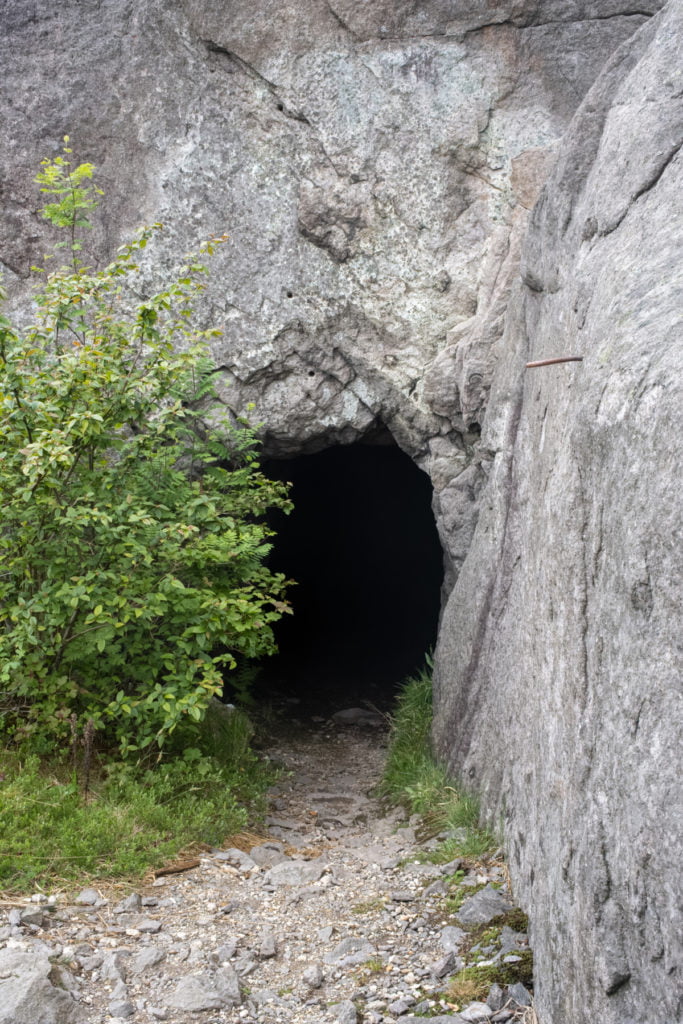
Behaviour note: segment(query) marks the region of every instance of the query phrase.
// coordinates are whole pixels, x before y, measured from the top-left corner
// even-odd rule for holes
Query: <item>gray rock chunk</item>
[[[321,878],[327,868],[317,861],[310,862],[300,861],[287,861],[274,866],[267,871],[264,877],[264,883],[275,886],[294,886],[307,885],[317,881]]]
[[[289,860],[282,850],[282,845],[274,843],[268,843],[252,848],[249,855],[253,862],[261,868],[269,868]]]
[[[52,966],[47,956],[36,951],[26,952],[13,949],[2,949],[0,953],[0,1024],[80,1024],[86,1020],[85,1014],[76,1003],[70,993],[54,984],[52,978]]]
[[[204,1010],[219,1009],[240,1005],[242,998],[237,973],[228,965],[213,973],[204,973],[186,976],[177,985],[168,999],[168,1004],[174,1008],[190,1012],[196,1012]]]
[[[435,963],[430,968],[430,972],[435,977],[440,979],[459,970],[463,964],[462,960],[456,957],[455,953],[451,951]]]
[[[131,913],[135,913],[139,911],[142,905],[142,901],[141,896],[137,893],[132,893],[123,899],[112,909],[115,914]]]
[[[463,1020],[476,1024],[480,1022],[489,1020],[493,1012],[491,1007],[488,1004],[477,1001],[471,1003],[459,1012]]]
[[[237,848],[230,848],[229,850],[216,852],[213,856],[217,860],[225,862],[237,868],[241,871],[246,872],[253,870],[257,865],[250,855]]]
[[[108,1005],[108,1010],[112,1017],[125,1019],[134,1015],[136,1011],[135,1004],[128,1000],[111,1000]]]
[[[166,954],[161,948],[152,945],[147,947],[139,952],[135,957],[130,965],[130,972],[135,975],[141,974],[146,970],[159,964],[165,959]]]
[[[487,1005],[490,1006],[493,1012],[499,1011],[505,1004],[507,998],[504,989],[498,984],[493,984],[489,990],[486,1000]]]
[[[75,904],[83,906],[93,906],[99,903],[101,899],[99,892],[92,888],[85,888],[75,897]]]
[[[358,1012],[354,1003],[349,1000],[345,1000],[335,1005],[332,1009],[334,1013],[337,1024],[358,1024]]]
[[[321,987],[324,979],[324,973],[321,964],[313,964],[303,971],[301,981],[310,989],[317,989]]]
[[[375,949],[366,939],[350,936],[340,941],[335,948],[324,957],[324,962],[340,967],[350,966],[363,963],[375,954]]]
[[[467,933],[462,929],[455,926],[445,926],[441,931],[439,937],[439,943],[446,952],[458,952]]]
[[[517,983],[507,987],[506,997],[512,1001],[513,1006],[522,1008],[532,1005],[532,996],[522,983]]]
[[[261,935],[258,947],[258,955],[260,959],[271,959],[276,957],[278,952],[278,944],[275,936],[271,931],[266,931]]]
[[[507,913],[512,907],[512,902],[489,884],[486,887],[465,900],[455,916],[457,920],[466,925],[485,924],[497,916]]]
[[[332,720],[335,724],[343,726],[356,725],[375,727],[381,727],[386,724],[386,719],[378,712],[362,708],[355,707],[341,710],[332,715]]]
[[[118,953],[110,953],[105,957],[100,970],[100,977],[106,981],[126,981],[126,965],[122,956]]]

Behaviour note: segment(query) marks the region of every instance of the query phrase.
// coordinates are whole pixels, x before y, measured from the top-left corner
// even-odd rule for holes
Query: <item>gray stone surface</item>
[[[279,886],[299,886],[314,883],[321,878],[325,870],[325,865],[315,861],[310,862],[300,861],[288,861],[275,865],[267,871],[264,880],[268,885]]]
[[[505,828],[515,882],[532,916],[541,1019],[611,1024],[661,1011],[663,1022],[681,1016],[675,861],[683,840],[677,762],[681,738],[678,644],[680,551],[675,439],[680,436],[681,182],[680,3],[650,21],[661,0],[506,0],[494,4],[344,0],[226,4],[215,0],[1,0],[0,260],[15,310],[25,309],[29,269],[49,247],[32,180],[40,157],[57,152],[63,133],[71,134],[77,157],[99,164],[108,202],[90,243],[90,256],[103,260],[140,222],[165,221],[165,233],[148,250],[141,287],[158,284],[176,257],[210,232],[232,236],[218,254],[201,317],[224,328],[213,352],[225,401],[238,414],[252,401],[270,454],[292,454],[390,432],[434,481],[434,509],[446,559],[445,608],[436,660],[436,742],[456,773],[480,793],[491,824]],[[577,352],[584,362],[523,372],[526,359]],[[558,157],[532,218],[519,282],[519,258],[530,210]],[[282,884],[290,864],[271,867],[268,884]]]
[[[375,949],[367,940],[361,937],[349,936],[340,941],[324,958],[325,963],[344,967],[365,962],[375,954]]]
[[[491,824],[504,824],[516,894],[530,914],[536,969],[536,997],[540,1020],[621,1024],[624,1020],[673,1021],[682,1016],[679,850],[683,847],[680,759],[683,737],[680,691],[682,404],[683,221],[681,217],[683,117],[680,70],[683,12],[680,4],[670,4],[613,57],[576,116],[532,219],[523,262],[523,283],[516,288],[481,443],[492,458],[473,545],[444,613],[436,663],[436,743],[458,774],[481,793]],[[525,360],[568,354],[583,355],[583,362],[525,371]]]
[[[499,892],[489,884],[486,887],[465,900],[457,912],[456,917],[459,922],[469,926],[488,923],[492,919],[508,912],[513,905],[510,899]]]
[[[53,984],[51,977],[52,966],[46,956],[35,951],[28,952],[7,948],[0,950],[0,1024],[80,1024],[86,1020],[85,1015],[74,1000],[69,992]]]
[[[169,1006],[191,1012],[237,1006],[242,1002],[238,976],[232,966],[224,966],[214,973],[205,972],[194,975],[188,975],[179,982],[168,999]]]
[[[222,395],[237,414],[252,402],[270,454],[300,453],[371,435],[385,427],[434,479],[436,518],[444,541],[449,587],[469,545],[485,475],[471,451],[485,407],[526,219],[569,119],[609,53],[661,6],[661,0],[599,2],[534,0],[457,4],[299,0],[280,3],[177,0],[3,0],[1,45],[0,262],[11,294],[23,302],[29,269],[47,251],[49,230],[40,219],[34,177],[40,158],[57,152],[64,133],[70,134],[76,157],[98,164],[107,199],[103,223],[91,234],[91,254],[103,259],[141,222],[163,222],[166,230],[149,249],[141,288],[152,288],[199,238],[228,232],[231,240],[218,252],[202,312],[225,332],[213,347]]]

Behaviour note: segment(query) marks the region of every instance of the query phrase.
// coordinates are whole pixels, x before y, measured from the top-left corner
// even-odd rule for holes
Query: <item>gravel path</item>
[[[153,884],[118,902],[95,890],[84,890],[73,905],[58,904],[50,913],[42,902],[10,910],[0,934],[0,1024],[71,1024],[76,1021],[99,1022],[237,1024],[382,1024],[427,1015],[439,1021],[509,1020],[523,1015],[528,996],[523,989],[492,991],[488,1005],[450,1002],[443,996],[449,977],[459,969],[467,942],[464,918],[485,922],[509,908],[502,863],[463,864],[472,893],[455,919],[444,904],[456,864],[445,867],[419,862],[419,854],[435,842],[418,842],[414,821],[407,822],[399,811],[385,815],[372,793],[380,777],[385,753],[384,729],[317,720],[289,731],[268,752],[286,771],[271,793],[271,810],[262,836],[240,836],[239,847],[203,854],[196,869],[159,878]],[[501,949],[483,950],[494,958],[515,958],[526,949],[526,936],[505,928]],[[35,1005],[26,1010],[18,997],[9,1016],[12,993],[25,977]]]

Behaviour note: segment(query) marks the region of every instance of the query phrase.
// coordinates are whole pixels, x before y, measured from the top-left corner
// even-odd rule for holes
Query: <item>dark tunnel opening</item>
[[[253,695],[258,699],[261,692],[296,700],[311,713],[371,702],[381,709],[390,706],[399,684],[424,664],[424,656],[436,641],[442,578],[442,553],[431,507],[432,486],[428,476],[393,441],[389,444],[357,444],[333,447],[312,455],[264,462],[263,469],[268,477],[291,481],[294,511],[289,517],[277,512],[271,523],[277,533],[270,559],[271,567],[298,582],[289,592],[294,612],[275,626],[279,653],[265,661]]]

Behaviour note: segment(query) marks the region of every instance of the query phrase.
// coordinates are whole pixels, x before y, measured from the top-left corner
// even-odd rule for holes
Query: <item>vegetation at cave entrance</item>
[[[0,420],[3,442],[0,454],[0,733],[12,750],[45,756],[61,749],[75,772],[102,776],[101,752],[114,752],[144,773],[156,762],[164,762],[144,785],[202,789],[202,781],[218,773],[227,785],[248,755],[206,758],[204,717],[236,663],[274,650],[272,625],[287,609],[284,578],[264,566],[270,539],[263,517],[270,507],[289,508],[285,485],[267,480],[259,471],[254,431],[230,418],[215,394],[206,343],[220,331],[195,327],[193,304],[207,274],[203,262],[224,239],[211,240],[186,259],[175,280],[158,293],[140,298],[139,257],[161,225],[143,229],[104,269],[92,270],[81,261],[81,235],[98,200],[90,163],[72,166],[68,138],[62,155],[43,162],[37,181],[48,198],[42,214],[65,235],[66,264],[42,276],[32,325],[19,327],[0,316]],[[0,800],[5,804],[18,777],[34,778],[37,761],[13,762],[1,777]],[[111,761],[107,791],[130,787],[133,777]],[[58,777],[62,811],[74,797]]]
[[[386,766],[380,786],[380,792],[393,803],[402,804],[411,812],[422,816],[424,830],[433,834],[450,833],[433,857],[445,863],[457,856],[477,857],[495,848],[495,838],[479,824],[480,815],[478,802],[474,797],[461,791],[432,753],[430,739],[432,720],[432,693],[431,658],[427,657],[427,665],[422,671],[405,681],[397,697],[393,715]]]

